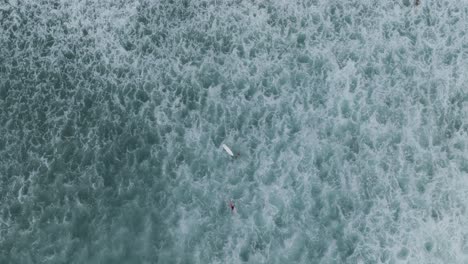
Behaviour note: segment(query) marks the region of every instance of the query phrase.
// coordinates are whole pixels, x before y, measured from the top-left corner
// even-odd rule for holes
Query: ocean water
[[[257,263],[468,263],[468,2],[451,0],[390,1],[286,0],[153,0],[128,1],[116,0],[8,0],[0,2],[0,263],[156,263],[160,264]],[[223,142],[241,156],[231,159],[220,147]],[[232,199],[237,210],[232,214],[227,203]]]

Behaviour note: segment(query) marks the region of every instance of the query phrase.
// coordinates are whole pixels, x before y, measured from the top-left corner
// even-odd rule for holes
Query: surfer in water
[[[237,159],[240,155],[240,152],[237,152],[235,156],[234,153],[232,151],[227,145],[223,144],[220,146],[222,146],[224,150],[228,153],[228,155],[235,159],[236,157]]]
[[[231,212],[234,213],[235,207],[235,206],[232,200],[230,200],[229,205],[230,209],[231,207]]]

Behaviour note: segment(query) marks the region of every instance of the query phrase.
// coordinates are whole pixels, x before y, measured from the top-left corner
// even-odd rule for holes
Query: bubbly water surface
[[[320,0],[299,1],[146,0],[134,1],[112,0],[7,0],[0,3],[0,263],[280,263],[468,263],[468,1],[420,0],[418,6],[411,0],[372,0],[354,1]],[[241,156],[232,160],[219,146],[224,142]],[[232,198],[238,210],[232,214],[227,204]]]

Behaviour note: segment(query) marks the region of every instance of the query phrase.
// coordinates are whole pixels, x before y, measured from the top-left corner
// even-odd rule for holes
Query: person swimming
[[[231,201],[233,200],[230,200],[229,205],[230,209],[231,207],[231,212],[233,213],[235,209],[235,206],[233,202]]]

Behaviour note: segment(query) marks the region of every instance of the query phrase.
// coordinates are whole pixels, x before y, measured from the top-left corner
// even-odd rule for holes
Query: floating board
[[[223,149],[231,156],[233,157],[234,155],[232,151],[229,147],[224,144],[222,144]]]

